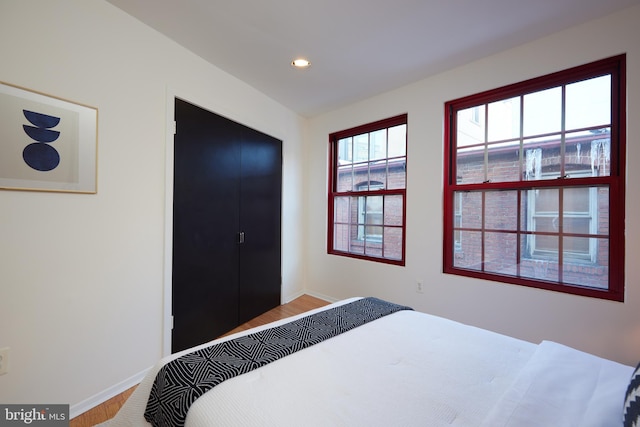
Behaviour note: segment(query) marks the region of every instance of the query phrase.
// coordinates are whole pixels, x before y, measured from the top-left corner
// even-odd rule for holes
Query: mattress
[[[195,401],[189,410],[185,425],[190,427],[237,426],[510,426],[516,427],[621,425],[624,394],[633,368],[547,341],[538,345],[417,311],[400,311],[368,323],[219,384]],[[103,426],[149,426],[143,415],[155,375],[165,363],[194,349],[162,359],[147,375],[117,415]],[[287,322],[302,316],[356,300],[349,299],[297,316],[208,343],[198,348]]]

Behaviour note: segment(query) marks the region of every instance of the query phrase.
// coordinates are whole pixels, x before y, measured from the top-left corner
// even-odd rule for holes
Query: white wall
[[[98,194],[92,195],[0,190],[0,347],[10,347],[10,373],[0,377],[0,403],[71,403],[72,415],[134,383],[140,373],[155,363],[162,353],[165,228],[165,175],[167,94],[173,93],[283,140],[284,165],[283,226],[283,300],[288,300],[303,292],[302,201],[302,169],[304,120],[235,78],[214,67],[102,0],[0,0],[0,80],[98,108]]]
[[[636,364],[640,357],[640,265],[637,261],[640,250],[640,201],[637,184],[640,180],[640,132],[638,116],[640,112],[640,25],[640,6],[582,25],[509,51],[477,61],[417,83],[312,119],[309,128],[309,158],[318,160],[309,163],[307,206],[326,206],[327,188],[327,146],[329,133],[403,113],[408,112],[408,155],[406,268],[326,255],[326,211],[322,209],[309,210],[307,287],[309,292],[334,298],[372,295],[411,305],[417,309],[486,328],[534,342],[550,339],[629,364]],[[442,274],[443,112],[446,101],[618,54],[627,52],[628,100],[628,150],[626,224],[626,300],[620,303]],[[415,293],[416,280],[424,280],[424,294]]]

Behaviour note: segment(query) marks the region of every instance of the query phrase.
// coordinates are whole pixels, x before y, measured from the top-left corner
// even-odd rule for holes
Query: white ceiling
[[[639,0],[309,0],[107,0],[216,66],[242,80],[284,105],[304,116],[310,117],[371,96],[417,81],[434,74],[636,4],[640,4]],[[308,70],[295,70],[289,63],[297,56],[304,56],[313,62]]]

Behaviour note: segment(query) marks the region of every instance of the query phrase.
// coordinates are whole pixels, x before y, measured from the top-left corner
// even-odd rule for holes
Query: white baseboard
[[[70,418],[74,418],[91,409],[105,402],[115,396],[140,383],[144,377],[151,368],[149,368],[99,393],[76,404],[70,406]]]
[[[321,299],[330,303],[336,302],[340,299],[333,298],[323,294],[307,290],[302,293],[305,294]]]

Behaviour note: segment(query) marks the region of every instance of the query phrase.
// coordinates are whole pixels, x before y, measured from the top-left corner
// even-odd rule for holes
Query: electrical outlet
[[[3,375],[8,373],[9,363],[9,349],[10,348],[7,347],[0,349],[0,375]]]
[[[423,287],[423,282],[421,280],[417,280],[416,283],[416,292],[418,293],[422,293],[424,292]]]

